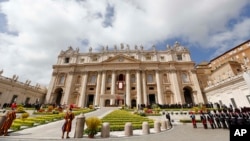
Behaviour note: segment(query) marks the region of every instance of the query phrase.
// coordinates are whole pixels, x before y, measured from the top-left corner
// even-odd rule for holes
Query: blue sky
[[[156,45],[157,50],[164,50],[168,43],[171,47],[177,41],[182,45],[189,49],[193,60],[197,63],[204,61],[208,61],[243,42],[250,40],[250,14],[248,9],[250,9],[250,0],[199,0],[142,0],[128,0],[124,1],[110,0],[104,0],[100,1],[94,0],[69,0],[65,1],[57,0],[45,0],[41,1],[27,0],[0,0],[0,70],[4,70],[3,76],[11,77],[15,74],[19,76],[19,81],[31,80],[33,84],[38,83],[44,85],[48,85],[51,77],[52,69],[52,65],[56,63],[57,57],[61,50],[66,50],[70,45],[74,48],[80,48],[81,53],[87,51],[90,46],[95,50],[100,50],[101,46],[108,46],[112,49],[114,45],[120,45],[120,43],[129,44],[131,47],[137,45],[143,45],[145,49],[151,49],[152,45]]]

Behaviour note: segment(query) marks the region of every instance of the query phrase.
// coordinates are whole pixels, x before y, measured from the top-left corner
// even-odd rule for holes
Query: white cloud
[[[116,44],[124,43],[132,46],[141,44],[148,48],[155,44],[162,42],[168,39],[179,38],[185,39],[190,45],[197,44],[205,48],[212,48],[221,47],[218,51],[220,53],[232,47],[232,43],[235,44],[248,39],[250,34],[249,29],[250,17],[240,17],[241,11],[249,3],[248,0],[223,0],[217,1],[205,0],[201,1],[193,0],[158,0],[154,1],[150,0],[126,0],[122,1],[112,0],[105,0],[101,1],[93,0],[84,1],[70,0],[65,1],[57,0],[45,0],[41,1],[27,0],[12,0],[0,3],[1,12],[5,14],[8,22],[6,24],[8,31],[0,34],[0,54],[2,58],[0,62],[1,66],[0,69],[4,68],[4,75],[11,76],[16,73],[21,80],[31,79],[33,83],[37,82],[46,85],[48,85],[51,76],[52,66],[56,62],[57,56],[61,50],[65,50],[68,46],[79,47],[81,51],[86,51],[90,45],[96,49],[101,45],[107,45],[111,48]],[[109,22],[110,26],[104,26],[104,21],[107,20],[107,5],[114,9],[114,13]],[[235,20],[232,25],[228,26],[229,20]],[[82,42],[88,43],[86,46]]]

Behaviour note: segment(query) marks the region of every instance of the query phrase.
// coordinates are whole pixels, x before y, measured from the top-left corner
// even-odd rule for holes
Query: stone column
[[[139,69],[136,74],[136,81],[137,85],[136,89],[137,93],[137,107],[139,103],[140,105],[142,103],[141,98],[142,100],[141,94],[142,96],[141,91],[141,75]]]
[[[79,105],[77,105],[83,108],[87,105],[85,105],[86,103],[85,104],[86,100],[85,102],[86,95],[87,81],[88,76],[88,72],[84,72],[83,77],[83,81],[82,81],[80,94]]]
[[[131,90],[130,86],[131,88],[130,83],[130,72],[128,69],[126,72],[126,98],[125,96],[126,101],[126,105],[129,107],[131,107],[131,94],[130,91]]]
[[[96,84],[96,89],[95,98],[95,102],[93,106],[96,106],[94,105],[99,106],[100,104],[100,93],[101,79],[101,71],[98,71],[97,79]]]
[[[156,70],[156,76],[157,90],[157,95],[159,96],[157,96],[159,104],[165,104],[163,102],[162,89],[162,85],[160,79],[159,70]]]
[[[146,84],[146,78],[145,71],[142,71],[142,81],[143,95],[143,102],[147,107],[148,104],[147,91],[146,87],[147,89]]]
[[[106,83],[106,71],[103,71],[102,76],[101,90],[101,95],[104,95],[105,93],[106,84],[105,86]],[[103,107],[104,107],[104,99],[101,99],[100,102],[100,106]]]
[[[112,75],[111,88],[111,95],[114,96],[115,94],[115,77],[116,79],[115,75],[116,75],[114,70],[112,71]],[[111,103],[109,104],[114,105],[115,103],[115,99],[111,99]]]

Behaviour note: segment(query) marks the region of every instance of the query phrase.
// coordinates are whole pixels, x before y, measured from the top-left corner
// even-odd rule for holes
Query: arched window
[[[124,75],[123,74],[119,74],[118,79],[118,81],[124,81],[125,79]]]

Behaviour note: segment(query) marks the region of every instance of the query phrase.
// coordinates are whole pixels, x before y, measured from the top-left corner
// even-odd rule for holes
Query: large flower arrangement
[[[89,137],[94,137],[94,134],[95,136],[98,132],[98,127],[101,123],[101,120],[99,118],[95,117],[90,117],[86,119],[86,123],[87,127],[84,131],[87,135],[88,134]]]

